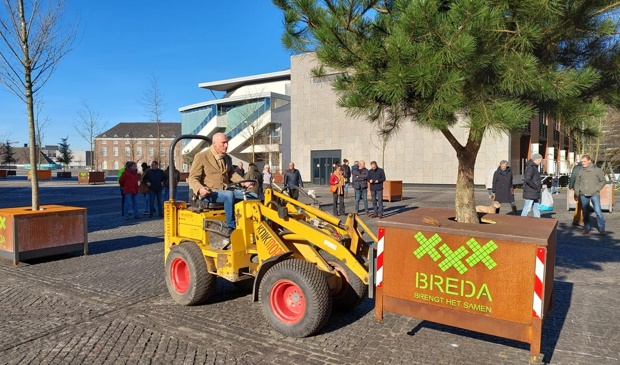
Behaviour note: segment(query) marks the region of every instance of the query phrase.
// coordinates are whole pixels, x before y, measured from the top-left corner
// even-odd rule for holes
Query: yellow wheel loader
[[[308,336],[318,332],[329,319],[332,309],[346,311],[355,308],[367,294],[373,266],[372,246],[378,240],[356,214],[349,214],[344,222],[312,205],[304,204],[275,189],[265,189],[263,200],[242,200],[233,205],[237,228],[230,234],[229,242],[222,245],[221,233],[226,231],[223,206],[202,201],[194,196],[187,202],[174,200],[172,191],[168,202],[164,202],[164,251],[166,284],[173,301],[183,305],[201,305],[215,293],[216,277],[227,280],[241,287],[252,288],[252,301],[260,301],[264,316],[270,325],[284,335],[296,337]],[[182,139],[202,139],[210,143],[210,138],[203,136],[183,135],[176,138],[170,147],[170,177],[173,165],[175,144]],[[244,189],[239,183],[228,188]],[[368,236],[368,241],[363,238],[364,233]]]

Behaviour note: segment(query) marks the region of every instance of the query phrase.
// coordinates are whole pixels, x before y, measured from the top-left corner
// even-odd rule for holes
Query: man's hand
[[[210,195],[211,191],[211,190],[205,187],[201,187],[198,195],[202,198],[206,197],[206,196]]]
[[[492,193],[491,196],[491,197],[494,201],[495,197],[495,193]]]
[[[248,188],[254,186],[254,183],[252,182],[246,182],[242,184],[244,187]]]

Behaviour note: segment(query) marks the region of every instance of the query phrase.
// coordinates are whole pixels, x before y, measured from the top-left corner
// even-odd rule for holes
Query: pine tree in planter
[[[374,0],[340,1],[272,0],[284,12],[285,28],[283,39],[284,46],[296,52],[315,52],[319,64],[313,75],[336,74],[333,86],[340,97],[339,104],[352,116],[364,117],[374,123],[387,119],[398,131],[398,126],[410,122],[442,133],[454,149],[459,163],[456,185],[456,217],[459,222],[479,223],[475,210],[473,181],[475,161],[484,136],[489,133],[522,131],[534,113],[541,111],[561,119],[564,125],[578,124],[581,120],[601,115],[605,103],[620,104],[618,92],[618,26],[612,13],[620,7],[620,3],[613,1],[582,2],[524,0],[512,1],[470,0],[466,1],[436,1]],[[470,130],[466,141],[462,144],[451,131],[461,122]]]

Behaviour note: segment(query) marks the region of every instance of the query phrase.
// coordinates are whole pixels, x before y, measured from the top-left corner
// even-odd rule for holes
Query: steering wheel
[[[227,185],[229,190],[244,190],[248,189],[244,186],[242,184],[250,182],[251,183],[256,184],[254,185],[258,184],[257,180],[251,180],[247,179],[249,180],[241,180]]]

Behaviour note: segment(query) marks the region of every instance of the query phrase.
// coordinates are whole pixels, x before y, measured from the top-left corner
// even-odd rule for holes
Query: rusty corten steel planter
[[[78,184],[82,183],[93,184],[101,183],[105,183],[105,172],[101,171],[89,171],[91,172],[84,171],[80,171],[82,172],[78,172]]]
[[[529,343],[532,356],[540,355],[542,323],[544,316],[550,310],[553,287],[557,224],[556,220],[503,215],[486,214],[485,218],[495,221],[495,224],[462,224],[450,219],[455,216],[454,210],[421,208],[381,220],[379,230],[383,235],[383,251],[379,248],[377,263],[375,317],[381,321],[385,312],[390,312],[461,328]]]
[[[83,251],[86,255],[88,251],[87,226],[87,212],[86,208],[55,205],[43,205],[39,211],[33,211],[31,207],[20,207],[0,209],[0,257],[13,259],[16,266],[19,261],[77,251]]]

